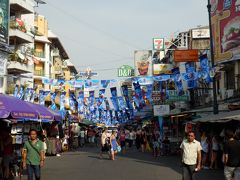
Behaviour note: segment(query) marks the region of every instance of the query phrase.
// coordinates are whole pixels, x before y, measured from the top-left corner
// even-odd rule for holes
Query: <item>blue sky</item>
[[[69,55],[71,60],[79,70],[84,70],[89,66],[100,75],[94,79],[108,79],[117,77],[117,68],[124,64],[133,65],[134,62],[133,55],[134,50],[148,49],[152,49],[152,37],[162,37],[169,38],[175,32],[188,30],[199,25],[208,25],[207,7],[206,9],[207,0],[118,0],[46,0],[47,4],[38,6],[37,11],[48,19],[49,23],[49,27],[54,33],[58,35],[64,45],[66,50]]]

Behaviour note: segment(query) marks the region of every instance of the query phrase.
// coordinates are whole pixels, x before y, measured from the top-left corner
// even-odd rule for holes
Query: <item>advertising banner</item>
[[[9,0],[0,0],[0,43],[3,44],[8,44],[8,40],[9,24]]]
[[[240,58],[240,25],[239,27],[240,21],[240,1],[238,0],[211,0],[212,11],[212,25],[213,35],[214,47],[215,61],[216,63],[226,61],[232,60],[236,60]]]
[[[172,70],[173,76],[173,77],[176,87],[177,87],[178,95],[180,95],[180,96],[184,94],[183,87],[182,83],[181,76],[179,68],[175,68]]]
[[[55,101],[57,93],[56,92],[52,92],[51,95],[51,108],[52,110],[56,110],[57,109]]]
[[[135,98],[139,101],[140,105],[140,107],[142,107],[146,104],[145,103],[143,96],[142,90],[139,83],[137,82],[135,83],[133,83],[135,91]]]
[[[164,49],[164,38],[153,38],[153,50],[163,51]]]
[[[80,91],[78,95],[78,113],[80,114],[84,114],[84,92],[82,91]]]
[[[118,99],[117,95],[117,91],[116,87],[112,87],[114,88],[110,88],[112,97],[110,98],[114,107],[115,111],[118,111],[119,109]]]
[[[133,78],[133,81],[140,84],[141,85],[148,85],[153,84],[153,80],[152,76],[144,76],[146,77],[141,77]]]
[[[193,89],[191,88],[196,88],[197,86],[197,82],[195,77],[194,76],[196,73],[195,63],[193,62],[187,62],[186,64],[185,62],[186,73],[188,74],[189,78],[189,80],[187,80],[188,88]]]
[[[198,54],[198,50],[175,50],[174,53],[174,61],[177,62],[197,62],[199,58]]]
[[[171,74],[172,73],[171,71],[173,67],[173,65],[171,64],[154,64],[153,67],[153,75],[167,74]]]
[[[143,50],[141,51],[135,51],[134,53],[135,69],[135,76],[141,76],[152,75],[152,51],[150,50]]]
[[[99,110],[104,110],[103,103],[104,105],[104,103],[105,89],[100,89],[99,92],[99,98],[98,102],[99,104],[98,103]]]

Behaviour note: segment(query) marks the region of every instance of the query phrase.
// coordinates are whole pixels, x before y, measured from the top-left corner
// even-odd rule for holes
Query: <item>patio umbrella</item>
[[[38,113],[30,104],[11,96],[0,94],[0,118],[8,118],[10,117],[18,119],[38,119],[39,114]]]

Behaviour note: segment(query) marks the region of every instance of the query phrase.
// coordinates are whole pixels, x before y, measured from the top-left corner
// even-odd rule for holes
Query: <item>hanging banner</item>
[[[153,84],[149,85],[147,85],[147,88],[146,97],[150,104],[153,104],[152,94],[153,90]]]
[[[142,50],[140,51],[135,51],[134,53],[135,69],[135,76],[141,76],[152,75],[152,51],[150,50]]]
[[[238,0],[211,0],[211,4],[212,8],[211,13],[212,19],[213,35],[214,47],[215,63],[234,60],[239,60],[240,58],[240,40],[239,42],[240,36],[240,1]]]
[[[127,107],[126,103],[123,97],[121,96],[122,97],[118,97],[119,109],[121,110],[125,110]]]
[[[153,80],[152,76],[147,76],[145,77],[141,77],[133,78],[133,81],[136,82],[137,82],[141,85],[146,85],[153,84]]]
[[[30,95],[30,89],[28,88],[26,88],[24,97],[24,101],[28,101],[27,100]]]
[[[39,93],[39,104],[45,106],[45,99],[48,95],[50,92],[51,91],[46,91],[40,90]]]
[[[110,106],[109,102],[107,98],[104,98],[105,103],[106,107],[106,110],[110,110]]]
[[[55,111],[56,109],[57,111],[57,107],[55,101],[57,93],[56,92],[52,92],[50,93],[51,99],[51,107],[50,108]]]
[[[61,115],[64,120],[65,116],[65,100],[66,92],[62,91],[64,92],[61,92],[60,97],[60,109]]]
[[[89,88],[94,89],[99,88],[100,82],[99,80],[84,80],[84,85],[86,89],[91,89]]]
[[[140,104],[140,107],[142,107],[146,104],[145,103],[143,96],[142,90],[139,83],[137,82],[135,83],[133,83],[135,91],[135,97],[139,100]]]
[[[15,87],[13,96],[17,98],[18,93],[19,89],[19,86],[17,84]]]
[[[33,103],[36,97],[37,96],[36,91],[35,89],[31,89],[31,93],[30,102]]]
[[[117,95],[117,91],[116,87],[114,87],[110,88],[110,89],[112,97],[110,98],[112,102],[113,106],[116,112],[117,111],[119,110],[118,100]]]
[[[201,56],[200,59],[200,67],[201,69],[198,73],[199,78],[201,78],[206,82],[204,83],[210,84],[208,83],[212,82],[212,80],[210,76],[210,71],[209,62],[207,56],[208,55],[203,55],[205,56]]]
[[[82,91],[80,91],[78,95],[78,113],[82,115],[83,113],[84,115],[84,92]]]
[[[24,86],[21,85],[19,90],[17,94],[17,98],[21,100],[25,99],[24,98]]]
[[[109,87],[110,81],[111,80],[101,80],[100,85],[102,86],[99,88],[104,88],[105,89]]]
[[[153,76],[153,80],[156,81],[167,81],[171,79],[171,75],[161,75],[159,76]]]
[[[75,84],[74,87],[77,88],[83,88],[84,86],[84,81],[82,80],[75,80]]]
[[[76,98],[74,92],[70,92],[69,95],[69,103],[70,111],[71,109],[74,113],[76,110],[76,105],[75,107]]]
[[[89,91],[89,99],[88,97],[89,101],[89,104],[88,102],[90,112],[93,113],[95,111],[94,104],[95,96],[94,95],[94,91]]]
[[[126,103],[128,109],[133,109],[130,98],[129,99],[128,86],[126,85],[124,85],[121,87],[122,91],[122,95],[124,96]]]
[[[178,93],[180,96],[184,94],[184,92],[182,82],[179,68],[175,68],[172,70],[173,76],[173,78],[178,91]]]
[[[196,72],[195,63],[193,62],[188,62],[186,63],[185,64],[186,72],[188,75],[188,79],[190,80],[187,80],[189,90],[190,89],[192,89],[197,87],[197,80],[196,82],[197,75],[194,74],[198,74]]]
[[[104,105],[103,107],[104,102],[105,90],[106,89],[100,89],[99,92],[99,105],[98,105],[100,110],[104,110]]]

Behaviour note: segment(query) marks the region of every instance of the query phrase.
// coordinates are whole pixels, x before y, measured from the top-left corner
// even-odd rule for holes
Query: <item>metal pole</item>
[[[210,0],[208,0],[208,4],[207,6],[208,10],[209,22],[210,38],[210,45],[211,59],[212,69],[215,66],[214,61],[214,55],[213,40],[212,28],[211,15],[211,7]],[[218,110],[217,93],[216,90],[216,79],[214,75],[213,80],[213,112],[214,114],[218,114],[219,111]]]

